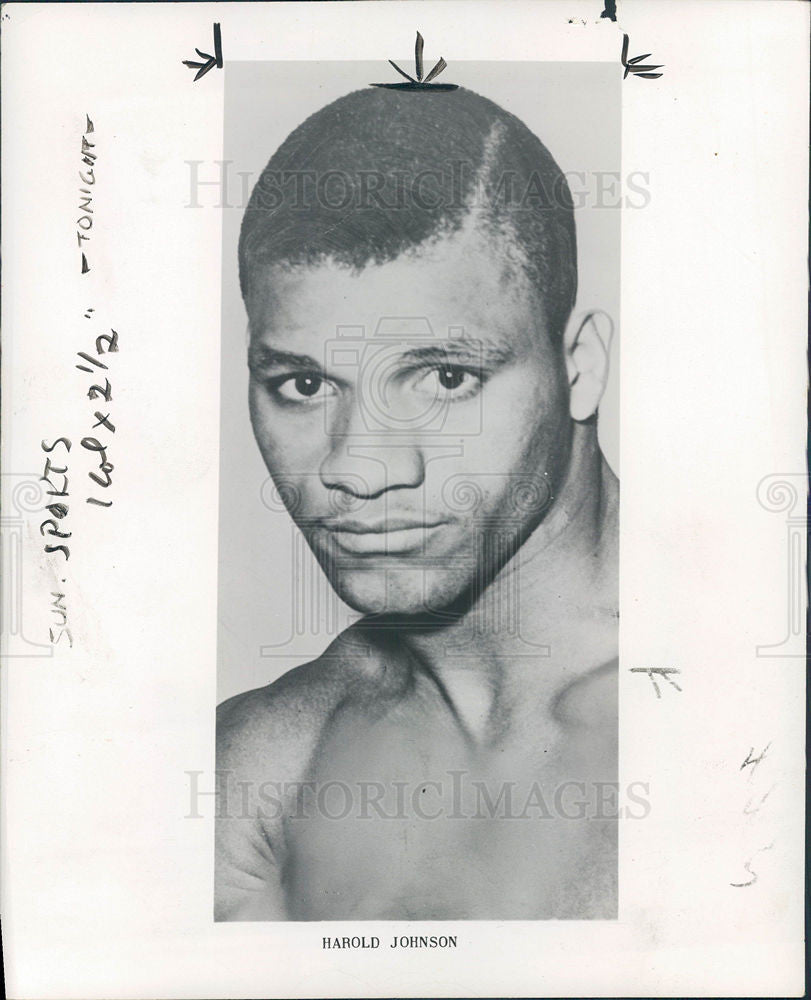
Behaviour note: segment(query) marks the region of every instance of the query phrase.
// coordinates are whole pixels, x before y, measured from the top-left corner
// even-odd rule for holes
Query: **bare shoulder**
[[[216,920],[274,920],[287,918],[282,876],[287,849],[284,818],[288,782],[294,787],[303,778],[331,722],[346,705],[365,714],[386,701],[386,692],[396,692],[396,658],[385,656],[373,641],[363,645],[363,630],[353,627],[337,638],[320,658],[290,671],[270,685],[242,693],[222,703],[218,708],[216,781],[218,793],[216,833]]]
[[[217,740],[218,766],[252,767],[259,764],[273,754],[275,769],[285,772],[285,777],[292,777],[290,764],[301,762],[309,756],[308,748],[316,743],[323,725],[342,697],[342,680],[337,670],[330,670],[328,664],[320,658],[290,671],[271,684],[236,695],[219,705],[217,711]]]
[[[391,683],[391,664],[382,664],[380,654],[371,647],[358,645],[358,631],[351,629],[344,633],[317,659],[293,669],[269,685],[242,693],[223,702],[217,709],[217,740],[218,768],[231,768],[253,776],[271,766],[279,778],[293,780],[302,774],[331,718],[347,703],[358,704],[374,701],[375,696]]]

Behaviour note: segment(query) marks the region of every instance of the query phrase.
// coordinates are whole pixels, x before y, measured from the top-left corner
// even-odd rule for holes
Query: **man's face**
[[[566,468],[571,438],[567,381],[561,346],[551,343],[542,310],[522,273],[493,239],[470,233],[434,244],[430,249],[356,272],[330,263],[290,270],[271,269],[250,298],[250,407],[254,432],[266,465],[290,512],[340,597],[357,611],[413,615],[442,611],[482,588],[548,511]]]

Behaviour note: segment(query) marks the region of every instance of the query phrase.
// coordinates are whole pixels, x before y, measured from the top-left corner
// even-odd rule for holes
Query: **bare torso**
[[[218,849],[218,914],[221,919],[457,919],[610,918],[616,915],[616,809],[612,791],[616,776],[616,661],[597,662],[556,694],[553,705],[522,705],[519,715],[494,726],[485,739],[472,739],[433,677],[418,670],[392,647],[354,658],[340,641],[321,659],[288,674],[270,687],[241,695],[222,706],[219,724],[224,797]],[[537,668],[554,666],[546,658]]]

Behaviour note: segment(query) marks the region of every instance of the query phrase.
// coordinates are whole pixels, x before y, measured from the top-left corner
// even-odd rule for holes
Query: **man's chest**
[[[399,726],[379,726],[326,746],[284,823],[288,849],[284,877],[290,912],[300,919],[466,919],[611,918],[616,910],[616,831],[614,790],[615,765],[605,747],[599,755],[576,739],[537,740],[530,748],[471,754],[450,733],[422,732]]]

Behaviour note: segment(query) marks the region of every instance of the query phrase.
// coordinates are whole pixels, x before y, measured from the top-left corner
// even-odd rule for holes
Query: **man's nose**
[[[396,488],[417,488],[423,484],[425,472],[425,465],[418,434],[383,430],[370,432],[358,408],[353,408],[353,412],[341,429],[341,433],[330,435],[330,449],[320,468],[321,481],[327,488],[339,490],[357,497],[369,499]]]

